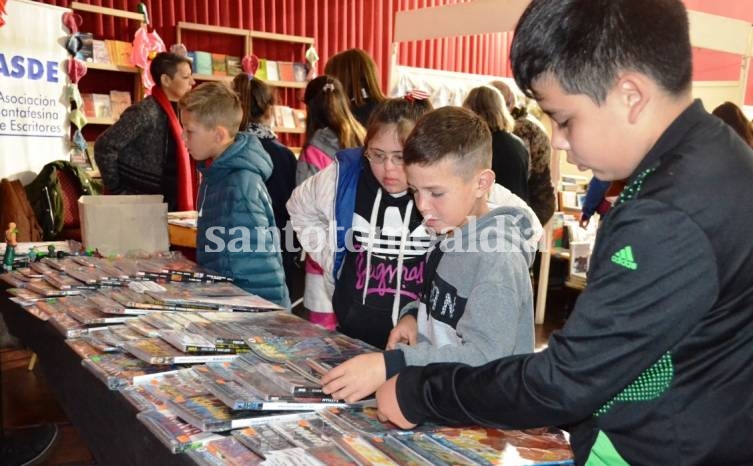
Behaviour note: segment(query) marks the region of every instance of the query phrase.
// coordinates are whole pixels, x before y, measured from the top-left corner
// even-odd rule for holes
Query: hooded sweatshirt
[[[383,190],[369,168],[368,164],[364,164],[356,191],[355,208],[351,225],[352,247],[346,252],[342,267],[339,272],[333,296],[333,306],[339,326],[339,330],[349,336],[360,339],[380,348],[385,347],[389,333],[397,320],[399,310],[409,303],[418,299],[423,284],[425,257],[430,245],[430,236],[422,224],[422,219],[408,192],[392,195]]]
[[[232,277],[237,286],[287,308],[291,306],[281,261],[279,233],[273,228],[275,224],[271,201],[264,182],[273,171],[272,161],[255,136],[242,132],[237,134],[234,142],[208,168],[204,162],[197,165],[203,176],[199,194],[198,205],[197,262],[202,266],[219,274]],[[258,226],[267,229],[263,238],[259,238]]]
[[[425,284],[417,310],[406,308],[403,313],[416,315],[419,334],[418,343],[412,346],[400,344],[397,349],[384,352],[388,379],[406,365],[421,366],[435,362],[460,362],[476,366],[504,356],[532,352],[534,347],[533,296],[529,270],[534,258],[541,227],[530,209],[512,205],[494,208],[474,222],[469,222],[452,235],[444,238],[431,251],[426,267]]]

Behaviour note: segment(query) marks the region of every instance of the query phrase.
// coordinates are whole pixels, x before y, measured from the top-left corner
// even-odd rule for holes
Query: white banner
[[[6,5],[6,24],[0,28],[0,178],[20,179],[25,184],[47,163],[54,160],[66,159],[70,135],[68,118],[69,104],[64,97],[65,87],[68,81],[65,66],[68,54],[64,46],[68,32],[62,25],[62,15],[67,9],[25,0],[9,0]]]

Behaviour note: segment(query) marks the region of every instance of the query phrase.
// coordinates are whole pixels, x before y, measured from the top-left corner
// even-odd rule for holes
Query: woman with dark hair
[[[369,118],[377,105],[386,99],[380,87],[376,65],[370,55],[363,50],[354,48],[337,53],[328,60],[324,70],[326,74],[336,77],[341,83],[350,101],[350,108],[356,119],[365,127],[368,123]]]
[[[285,229],[290,217],[285,205],[296,185],[296,159],[292,151],[278,140],[271,128],[273,119],[273,106],[275,102],[275,96],[272,88],[261,80],[246,74],[239,74],[232,80],[232,87],[239,96],[241,101],[243,112],[243,118],[239,128],[254,135],[258,138],[266,152],[270,155],[273,165],[272,173],[265,183],[270,196],[276,224],[280,230]],[[283,251],[282,256],[288,290],[293,291],[292,277],[297,270],[296,263],[297,254],[295,245],[290,251],[284,249],[288,244],[285,233],[281,233]]]
[[[732,102],[727,101],[715,108],[712,112],[712,114],[719,118],[730,126],[747,144],[753,148],[753,128],[740,108]]]

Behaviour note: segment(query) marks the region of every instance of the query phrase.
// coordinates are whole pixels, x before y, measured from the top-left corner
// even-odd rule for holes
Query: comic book
[[[0,274],[0,280],[6,283],[10,286],[16,288],[25,288],[26,284],[31,279],[18,271],[14,270]]]
[[[32,271],[36,273],[38,277],[42,277],[45,275],[55,272],[55,270],[48,265],[42,262],[29,262],[29,267]]]
[[[214,440],[207,443],[205,447],[208,452],[228,465],[235,466],[252,466],[260,464],[264,459],[251,451],[233,437],[229,436]]]
[[[260,362],[256,365],[257,372],[265,376],[284,389],[286,393],[296,396],[323,396],[321,384],[317,378],[307,376],[297,371],[293,370],[288,366],[284,364]]]
[[[422,457],[389,434],[378,436],[371,436],[367,437],[368,441],[375,447],[394,461],[402,466],[429,466],[433,465],[430,461]]]
[[[134,331],[142,335],[146,338],[154,338],[159,337],[159,330],[145,322],[139,319],[134,319],[125,322],[125,325]]]
[[[209,442],[223,439],[222,436],[208,432],[204,432],[198,428],[181,420],[176,416],[168,411],[147,410],[138,413],[136,417],[173,453],[179,453],[205,445]]]
[[[459,464],[475,464],[475,461],[464,454],[443,445],[435,440],[425,433],[410,433],[412,434],[395,435],[396,439],[422,457],[430,461],[433,465],[444,466],[451,466]]]
[[[94,347],[83,339],[68,339],[64,342],[83,359],[87,359],[91,357],[103,354],[103,352]]]
[[[312,429],[307,419],[299,419],[285,422],[278,422],[270,423],[269,426],[280,434],[288,439],[293,444],[304,449],[309,448],[323,446],[328,446],[332,444],[332,439],[322,435],[317,431]]]
[[[104,313],[93,303],[87,301],[75,306],[67,306],[66,313],[82,324],[87,325],[109,324],[122,323],[135,318],[134,316],[117,315]]]
[[[213,342],[200,335],[187,332],[183,330],[167,329],[160,329],[160,337],[175,348],[184,353],[232,353],[223,349],[219,350]]]
[[[275,451],[295,447],[295,446],[288,438],[266,424],[261,424],[257,426],[234,430],[231,433],[236,439],[258,455],[266,458],[269,453]]]
[[[336,445],[328,445],[326,446],[322,446],[312,447],[305,449],[306,453],[325,465],[330,466],[361,466],[354,458],[341,448]]]
[[[151,391],[147,389],[147,384],[142,385],[132,385],[121,387],[118,390],[131,404],[138,411],[154,410],[159,411],[168,411],[165,401],[161,399]]]
[[[129,308],[109,297],[100,290],[93,293],[88,296],[89,300],[98,307],[101,312],[109,314],[124,315],[142,315],[150,312],[149,310],[136,308]]]
[[[539,433],[527,433],[523,431],[506,431],[495,429],[478,427],[458,428],[444,427],[427,434],[441,444],[455,450],[481,464],[496,465],[512,465],[571,464],[573,456],[568,443],[562,434],[552,431],[543,430]]]
[[[197,264],[178,254],[173,254],[169,257],[160,257],[136,260],[136,267],[146,276],[152,278],[160,278],[170,281],[181,282],[189,280],[193,282],[225,282],[232,281],[232,278],[214,273],[202,268]]]
[[[171,305],[180,307],[213,310],[219,310],[227,312],[236,311],[257,311],[280,310],[281,307],[258,296],[251,294],[229,282],[207,283],[179,283],[172,282],[163,284],[164,291],[147,291],[148,294],[164,305]]]
[[[109,353],[105,354],[92,356],[83,360],[83,365],[108,386],[112,391],[127,385],[131,385],[135,383],[142,383],[153,375],[164,372],[176,370],[176,366],[156,366],[148,364],[126,353]]]
[[[86,290],[92,290],[97,288],[96,285],[88,285],[81,282],[70,276],[64,272],[55,271],[44,275],[44,280],[54,287],[60,290],[69,290],[73,289]]]
[[[7,288],[6,290],[9,295],[16,297],[23,302],[32,303],[42,300],[46,300],[47,298],[25,288]]]
[[[22,302],[18,304],[20,304],[26,312],[27,312],[38,319],[44,321],[48,321],[50,317],[49,315],[42,311],[36,306],[31,303],[31,305],[25,304]],[[19,298],[9,298],[13,301]]]
[[[126,309],[135,310],[168,310],[173,307],[161,305],[158,301],[144,293],[140,293],[127,287],[121,288],[110,288],[98,290],[98,294],[118,303]]]
[[[271,451],[267,456],[264,464],[268,466],[322,466],[323,463],[321,462],[313,456],[307,453],[305,449],[298,447],[281,450]]]
[[[397,464],[380,450],[371,444],[363,437],[359,435],[349,434],[335,438],[334,442],[345,451],[357,460],[361,464],[370,464],[376,466],[396,466]]]
[[[89,329],[83,324],[77,321],[64,312],[58,312],[58,313],[51,315],[49,321],[56,330],[65,338],[75,338],[87,333]]]
[[[64,290],[56,288],[44,280],[35,280],[28,282],[26,288],[31,291],[45,297],[55,297],[79,295],[83,292],[79,289],[68,289]]]
[[[123,344],[123,349],[140,359],[150,364],[160,365],[171,364],[191,364],[215,361],[230,361],[238,356],[234,354],[186,354],[178,350],[160,338],[144,338],[146,339],[128,341]]]
[[[376,412],[376,408],[370,407],[365,407],[361,409],[354,408],[350,409],[331,408],[320,413],[322,417],[344,430],[359,433],[365,435],[379,435],[400,432],[400,428],[389,422],[381,422],[377,417]]]
[[[221,432],[233,429],[257,425],[274,421],[297,418],[297,413],[285,413],[265,411],[232,411],[221,401],[214,396],[207,394],[175,399],[167,401],[169,409],[183,419],[205,431]]]

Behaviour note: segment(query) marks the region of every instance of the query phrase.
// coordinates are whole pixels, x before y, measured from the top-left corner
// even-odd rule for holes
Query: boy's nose
[[[569,151],[570,149],[569,141],[567,139],[563,131],[559,129],[554,125],[552,136],[551,144],[554,149],[559,150]]]

